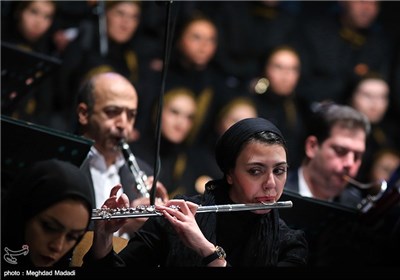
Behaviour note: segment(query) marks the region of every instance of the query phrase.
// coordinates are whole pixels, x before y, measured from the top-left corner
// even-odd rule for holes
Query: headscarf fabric
[[[234,163],[243,144],[245,142],[252,136],[258,133],[263,132],[271,132],[277,135],[286,143],[284,138],[282,134],[278,128],[271,122],[263,118],[247,118],[237,122],[228,129],[219,139],[216,145],[215,154],[217,163],[223,173],[226,174]]]
[[[76,166],[68,162],[55,159],[51,159],[37,162],[30,166],[20,171],[21,175],[11,184],[9,189],[3,198],[2,209],[3,216],[2,231],[4,238],[2,247],[6,247],[16,250],[25,244],[24,235],[26,224],[30,219],[46,209],[62,201],[69,199],[78,199],[82,201],[86,207],[91,218],[93,205],[92,196],[92,188],[88,177]],[[89,227],[90,217],[87,224]]]

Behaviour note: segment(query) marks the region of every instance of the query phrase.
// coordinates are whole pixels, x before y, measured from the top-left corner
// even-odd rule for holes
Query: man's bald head
[[[132,99],[135,99],[136,107],[138,101],[137,94],[136,90],[130,81],[126,78],[120,74],[113,72],[107,72],[105,73],[101,73],[93,76],[84,83],[81,88],[78,95],[78,104],[83,103],[87,104],[89,112],[92,112],[95,102],[95,98],[100,98],[106,93],[119,95],[125,92],[126,93],[131,95]]]

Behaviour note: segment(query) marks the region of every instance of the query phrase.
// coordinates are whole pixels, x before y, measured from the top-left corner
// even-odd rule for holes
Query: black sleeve
[[[150,217],[145,223],[139,231],[138,231],[132,236],[127,245],[119,254],[119,256],[128,266],[132,265],[150,267],[157,267],[163,264],[169,250],[169,242],[167,241],[169,225],[163,217]]]
[[[83,257],[83,263],[82,267],[92,268],[97,267],[122,267],[126,266],[124,261],[120,258],[116,252],[112,250],[112,251],[103,258],[97,260],[93,258],[93,253],[91,249],[90,249],[87,254]]]
[[[280,220],[280,233],[279,260],[277,266],[279,267],[302,266],[307,265],[308,251],[308,244],[305,237],[305,233],[301,230],[295,230],[291,229],[287,226],[283,220]]]

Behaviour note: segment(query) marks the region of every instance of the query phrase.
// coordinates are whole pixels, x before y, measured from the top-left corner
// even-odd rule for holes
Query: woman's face
[[[24,37],[30,42],[35,42],[39,40],[47,31],[50,27],[53,21],[53,17],[55,12],[55,4],[48,1],[33,1],[22,11],[20,21],[20,30]]]
[[[246,118],[252,118],[257,117],[257,113],[255,108],[252,106],[243,102],[232,107],[225,115],[221,120],[217,129],[219,134],[221,135],[234,124],[239,121]]]
[[[28,221],[25,231],[25,238],[26,242],[29,247],[30,256],[33,264],[38,267],[48,267],[52,266],[74,247],[85,232],[90,217],[87,209],[81,201],[75,200],[65,200],[54,205],[41,212]]]
[[[275,144],[272,145],[259,142],[248,142],[237,157],[235,168],[227,174],[227,181],[232,186],[230,192],[230,198],[236,203],[256,203],[265,202],[270,203],[278,201],[282,194],[287,176],[287,167],[286,152],[283,146]],[[270,212],[270,208],[266,210],[257,210],[253,213],[262,214]]]
[[[385,114],[389,104],[389,88],[386,82],[382,80],[376,79],[368,79],[361,82],[353,94],[353,99],[352,104],[355,109],[365,114],[371,123],[377,123],[381,121]]]
[[[114,41],[121,44],[128,42],[133,36],[139,24],[140,20],[140,15],[141,9],[137,3],[121,2],[123,3],[116,4],[106,12],[107,24],[108,36]]]
[[[214,55],[217,47],[217,31],[214,25],[209,22],[205,20],[197,20],[188,25],[182,35],[180,42],[180,49],[187,59],[192,63],[199,67],[205,67]]]
[[[186,139],[192,128],[195,114],[196,110],[196,105],[195,100],[191,97],[187,95],[182,94],[173,97],[169,101],[165,103],[162,115],[162,132],[165,138],[174,143],[182,143]]]
[[[297,55],[291,51],[287,50],[281,50],[272,55],[267,64],[265,68],[265,74],[266,78],[270,81],[270,86],[276,94],[280,95],[285,96],[289,95],[293,93],[296,87],[299,78],[300,72],[300,63],[299,59]]]
[[[370,27],[377,17],[380,10],[380,6],[379,1],[341,1],[341,4],[345,7],[344,14],[347,21],[353,28],[360,29],[364,29]]]
[[[400,163],[400,158],[395,153],[387,152],[383,153],[375,162],[374,161],[372,166],[371,175],[373,180],[388,180],[391,178],[390,177],[399,165]]]

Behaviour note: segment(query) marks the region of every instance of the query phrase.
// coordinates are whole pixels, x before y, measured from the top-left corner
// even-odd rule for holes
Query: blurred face
[[[190,63],[194,64],[199,67],[205,67],[214,55],[217,47],[217,32],[215,27],[210,22],[203,20],[199,20],[191,23],[185,30],[182,35],[180,42],[180,49]]]
[[[373,163],[372,170],[372,179],[375,180],[388,180],[400,163],[400,158],[395,154],[388,152],[383,154]]]
[[[231,126],[242,119],[249,118],[257,117],[257,113],[254,107],[244,103],[240,103],[232,107],[226,114],[221,121],[218,130],[219,134],[221,135]]]
[[[347,23],[351,26],[355,28],[363,29],[364,28],[368,28],[373,22],[376,18],[379,12],[379,4],[377,1],[373,1],[367,0],[369,1],[343,1],[342,3],[345,9],[345,16]]]
[[[77,244],[77,241],[84,235],[90,217],[87,209],[82,202],[74,200],[67,200],[56,204],[35,216],[27,224],[25,233],[25,237],[29,250],[31,259],[34,265],[40,267],[48,267],[53,265],[58,261]]]
[[[137,111],[137,104],[138,102],[136,90],[129,81],[118,75],[109,73],[107,74],[102,74],[96,79],[94,91],[95,102],[93,112],[89,112],[87,105],[83,103],[79,104],[79,121],[86,129],[85,136],[96,141],[94,145],[105,157],[115,158],[119,154],[118,143],[122,138],[129,139],[129,135],[132,135]]]
[[[183,94],[175,96],[165,104],[162,114],[162,132],[165,137],[169,140],[174,143],[181,143],[185,140],[193,126],[193,122],[195,114],[196,109],[196,105],[195,101],[192,97]]]
[[[366,133],[361,129],[348,129],[335,125],[331,131],[331,136],[321,143],[313,136],[308,137],[306,141],[306,153],[308,158],[310,158],[309,167],[309,176],[305,177],[314,196],[318,198],[328,200],[340,194],[348,183],[343,178],[344,173],[354,178],[357,173],[361,164],[362,156],[365,150]]]
[[[376,79],[369,79],[361,82],[355,91],[352,102],[353,107],[359,111],[365,114],[371,123],[377,123],[381,121],[385,114],[389,104],[389,88],[386,82],[382,80]]]
[[[300,70],[300,62],[297,56],[292,52],[288,50],[282,50],[275,53],[269,60],[266,66],[265,71],[266,78],[270,81],[270,85],[274,92],[279,95],[286,96],[292,94],[297,84],[299,78]]]
[[[114,41],[118,43],[125,43],[129,41],[133,36],[139,24],[140,20],[140,14],[141,10],[138,4],[130,2],[125,2],[116,4],[106,12],[107,26],[108,36]]]
[[[51,25],[53,21],[53,17],[55,12],[55,4],[47,1],[32,1],[22,12],[20,22],[20,30],[26,39],[31,42],[35,42],[41,38],[47,31]]]
[[[270,203],[278,201],[283,191],[287,176],[287,166],[285,149],[280,145],[270,145],[259,142],[249,142],[241,151],[236,160],[236,167],[227,174],[227,182],[232,185],[230,192],[230,198],[236,203],[256,203],[265,202]],[[253,213],[262,214],[270,212],[270,209],[266,210],[257,210]]]

